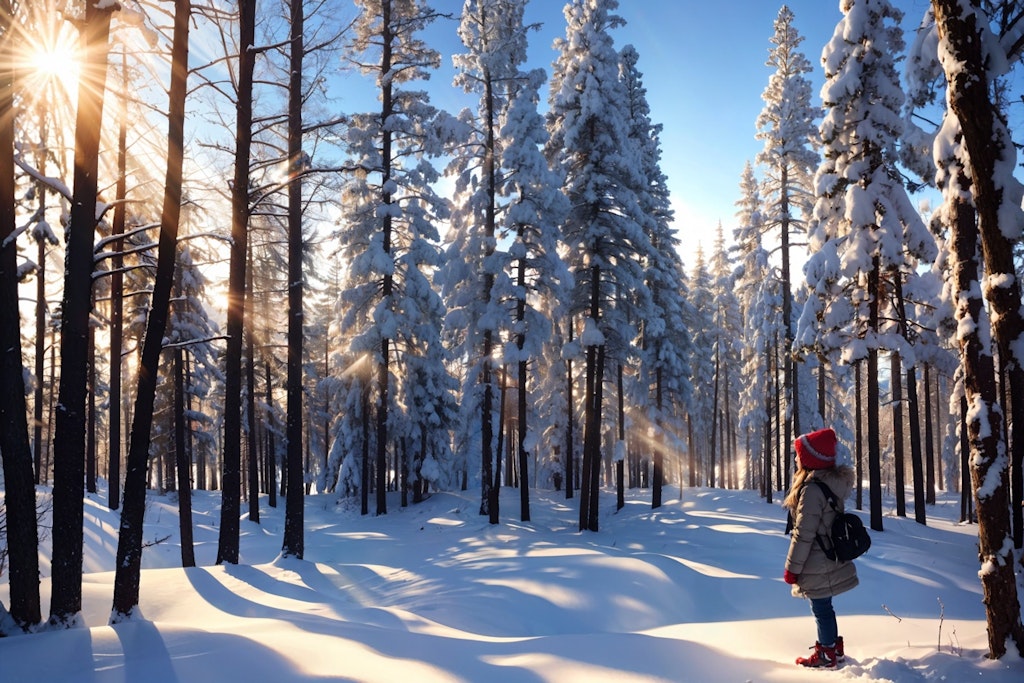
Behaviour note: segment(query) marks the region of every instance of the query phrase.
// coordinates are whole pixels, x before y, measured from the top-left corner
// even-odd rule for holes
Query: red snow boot
[[[844,641],[843,636],[838,636],[835,645],[835,650],[837,662],[842,662],[845,660]]]
[[[835,646],[831,647],[826,647],[817,642],[814,644],[814,653],[809,657],[800,657],[795,660],[797,664],[810,668],[831,668],[833,669],[837,667],[837,649]]]

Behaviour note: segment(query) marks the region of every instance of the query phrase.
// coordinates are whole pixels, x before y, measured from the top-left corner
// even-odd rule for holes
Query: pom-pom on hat
[[[837,437],[832,428],[826,428],[799,436],[794,443],[798,460],[802,468],[810,470],[833,468],[836,463],[836,451]]]

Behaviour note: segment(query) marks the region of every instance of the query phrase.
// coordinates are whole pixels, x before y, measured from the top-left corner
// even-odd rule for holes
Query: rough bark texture
[[[1010,443],[1014,462],[1019,462],[1024,443],[1024,384],[1024,369],[1014,353],[1014,343],[1023,330],[1019,279],[1015,278],[1012,243],[1003,232],[1000,220],[1004,191],[998,175],[1013,149],[989,95],[988,66],[982,50],[982,26],[977,23],[984,14],[976,0],[932,0],[939,33],[960,67],[947,73],[950,107],[960,122],[969,157],[971,185],[977,216],[977,234],[971,242],[956,246],[962,268],[972,268],[963,262],[976,260],[975,254],[966,252],[980,240],[988,283],[984,294],[993,311],[992,330],[1002,358],[1006,361],[1012,406]],[[989,354],[975,367],[964,367],[969,401],[983,400],[982,420],[988,419],[988,431],[976,432],[983,427],[978,418],[968,422],[972,448],[971,471],[979,524],[979,553],[982,564],[981,578],[987,615],[990,657],[1002,657],[1010,638],[1024,655],[1024,627],[1021,620],[1010,539],[1007,459],[1001,441],[1001,416],[996,408],[995,374]],[[968,283],[965,272],[958,280],[958,292]],[[961,356],[963,361],[969,361],[975,352]],[[977,354],[987,354],[991,351],[979,347]],[[976,271],[970,282],[978,281]]]
[[[237,564],[239,554],[241,475],[241,412],[242,352],[245,312],[244,304],[249,207],[249,170],[251,143],[253,74],[255,53],[246,47],[254,45],[256,0],[241,0],[239,4],[239,30],[238,85],[236,107],[236,144],[232,193],[232,217],[228,301],[226,329],[224,427],[222,474],[222,503],[218,549],[216,562]]]
[[[304,50],[303,30],[304,18],[303,0],[290,0],[291,30],[288,143],[290,179],[288,198],[288,262],[287,401],[286,430],[287,448],[286,455],[287,487],[282,554],[302,559],[304,554],[304,499],[302,451],[302,362],[303,340],[302,209],[302,81]],[[273,471],[272,454],[267,454],[271,464],[269,469]]]
[[[0,456],[3,462],[5,487],[4,495],[7,517],[7,543],[9,562],[10,613],[19,626],[26,629],[40,621],[39,570],[33,463],[29,440],[21,351],[16,242],[13,238],[16,225],[15,210],[13,73],[11,69],[0,67],[0,387]],[[14,38],[12,10],[9,0],[0,0],[0,65],[10,65]]]
[[[82,607],[83,527],[83,487],[85,455],[87,344],[91,303],[94,235],[97,222],[98,163],[112,6],[100,7],[93,3],[86,3],[80,41],[84,58],[81,68],[75,135],[74,187],[66,252],[60,347],[61,377],[55,419],[54,453],[52,590],[50,620],[54,625],[71,626]]]
[[[174,277],[178,230],[181,206],[185,103],[187,79],[188,33],[191,10],[190,0],[176,0],[169,99],[168,152],[157,262],[157,271],[138,376],[138,382],[125,475],[123,504],[120,523],[111,622],[115,623],[131,618],[139,603],[139,596],[144,516],[146,497],[146,481],[158,370]]]

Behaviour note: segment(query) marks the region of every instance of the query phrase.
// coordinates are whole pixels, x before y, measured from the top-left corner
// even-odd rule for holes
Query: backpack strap
[[[818,485],[824,494],[831,508],[838,514],[839,510],[836,496],[826,484],[813,478],[814,483]],[[821,534],[816,536],[817,543],[828,559],[834,561],[836,558],[835,548],[827,547]],[[829,537],[830,543],[831,546],[831,537]]]

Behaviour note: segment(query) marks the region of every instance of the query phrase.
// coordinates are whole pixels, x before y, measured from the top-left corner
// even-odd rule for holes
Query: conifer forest
[[[777,504],[792,480],[794,438],[827,425],[838,432],[842,458],[859,473],[854,505],[868,513],[872,530],[884,533],[883,494],[896,496],[896,514],[926,525],[937,490],[960,494],[960,522],[976,526],[991,657],[1024,647],[1016,574],[1024,570],[1024,327],[1020,279],[1024,213],[1017,150],[1024,137],[1012,114],[1024,94],[1024,6],[1008,0],[932,0],[912,32],[895,0],[841,0],[841,20],[825,45],[806,43],[795,14],[784,4],[764,34],[768,68],[759,117],[749,123],[761,150],[737,174],[731,227],[685,225],[674,214],[661,139],[672,122],[653,120],[644,78],[644,48],[617,40],[619,0],[568,0],[549,65],[529,62],[528,0],[0,0],[0,577],[11,586],[6,628],[71,627],[82,606],[83,497],[102,481],[120,520],[111,623],[130,619],[139,604],[146,492],[177,492],[184,566],[192,566],[190,493],[216,490],[221,498],[217,563],[239,564],[239,519],[258,522],[260,497],[285,510],[282,555],[304,557],[303,497],[323,493],[357,501],[363,515],[387,515],[390,505],[414,506],[436,491],[472,491],[490,524],[530,520],[531,490],[556,488],[578,512],[580,533],[599,532],[599,492],[641,489],[657,509],[665,486],[748,489]],[[53,511],[50,613],[39,597],[39,507]],[[708,249],[682,254],[679,235],[704,230]],[[502,488],[518,491],[518,505],[498,505]],[[454,79],[438,81],[441,64],[454,67]],[[923,209],[921,191],[938,198]]]

